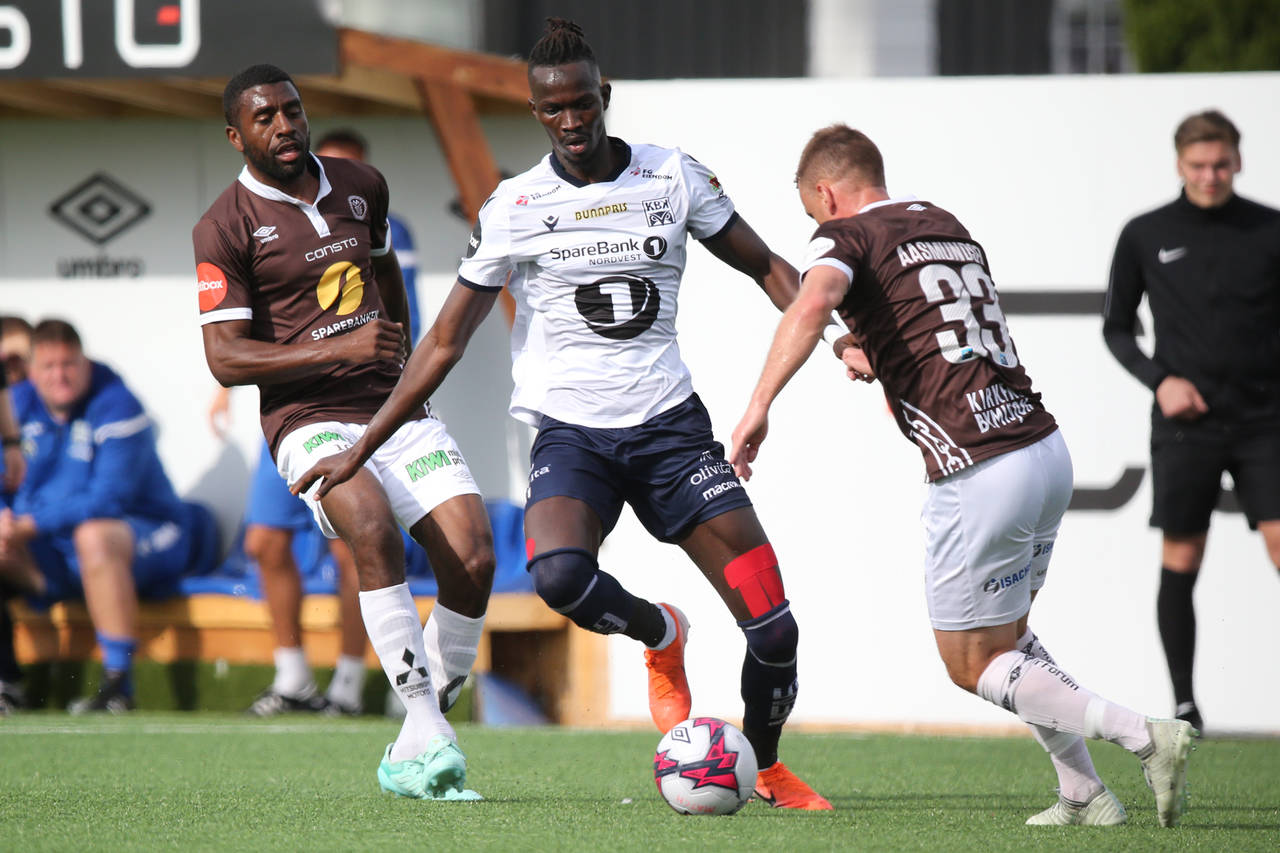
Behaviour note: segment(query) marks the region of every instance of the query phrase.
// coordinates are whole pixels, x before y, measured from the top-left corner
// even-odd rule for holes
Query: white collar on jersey
[[[322,164],[314,153],[308,152],[319,173],[319,189],[315,200],[311,205],[276,188],[265,184],[259,181],[250,173],[247,164],[243,167],[238,177],[239,182],[249,190],[259,196],[269,200],[293,204],[302,208],[318,205],[319,201],[331,192],[331,187]]]
[[[282,191],[258,181],[249,171],[247,164],[243,167],[237,179],[248,190],[265,199],[294,205],[305,214],[319,236],[329,236],[329,227],[318,210],[318,203],[329,194],[332,189],[322,164],[313,152],[309,154],[319,171],[319,188],[315,201],[309,204]]]
[[[859,209],[858,214],[864,213],[878,207],[918,200],[916,195],[910,194],[894,197],[879,201],[873,202]]]

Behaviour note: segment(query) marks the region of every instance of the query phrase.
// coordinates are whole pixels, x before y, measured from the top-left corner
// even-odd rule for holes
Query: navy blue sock
[[[626,591],[614,577],[599,569],[595,557],[585,550],[576,548],[560,548],[536,555],[528,562],[528,569],[533,577],[535,590],[551,608],[565,615],[582,628],[601,634],[622,633],[651,646],[661,641],[666,631],[665,619],[657,606]]]
[[[783,727],[794,705],[798,689],[796,658],[798,628],[789,608],[789,602],[784,601],[760,617],[737,623],[746,637],[747,645],[741,676],[741,693],[744,704],[743,731],[753,747],[761,771],[777,762],[778,744]]]

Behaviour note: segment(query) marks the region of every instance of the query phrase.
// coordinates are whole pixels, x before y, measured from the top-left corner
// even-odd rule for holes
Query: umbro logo
[[[541,220],[542,224],[547,228],[549,232],[553,232],[558,223],[558,216],[554,215],[548,215],[547,217]]]
[[[927,210],[926,206],[916,203],[914,203],[905,208],[909,211],[919,212]]]
[[[259,240],[261,245],[279,238],[279,235],[275,233],[278,228],[275,226],[262,226],[253,232],[253,236]]]
[[[1179,247],[1172,249],[1168,249],[1160,248],[1157,254],[1159,262],[1163,264],[1167,264],[1183,258],[1188,252],[1187,247]]]

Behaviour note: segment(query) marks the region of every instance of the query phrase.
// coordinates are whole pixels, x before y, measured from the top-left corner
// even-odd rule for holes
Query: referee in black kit
[[[1261,531],[1271,561],[1280,569],[1280,212],[1234,194],[1233,178],[1241,169],[1240,132],[1223,113],[1212,110],[1189,116],[1176,129],[1174,140],[1183,192],[1175,201],[1132,219],[1122,231],[1115,250],[1104,312],[1104,335],[1107,346],[1125,368],[1155,393],[1150,429],[1154,502],[1151,525],[1163,531],[1161,579],[1157,603],[1158,623],[1172,682],[1177,717],[1204,731],[1194,697],[1192,677],[1196,627],[1192,593],[1204,553],[1211,513],[1218,499],[1222,470],[1230,472],[1250,527]],[[1140,350],[1135,337],[1136,311],[1145,292],[1154,322],[1155,347],[1151,358]]]

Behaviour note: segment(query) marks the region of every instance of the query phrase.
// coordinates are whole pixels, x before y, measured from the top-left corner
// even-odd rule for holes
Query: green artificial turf
[[[1160,829],[1136,760],[1115,746],[1097,743],[1092,749],[1099,771],[1130,811],[1130,824],[1112,828],[1025,827],[1025,818],[1053,803],[1055,782],[1046,754],[1030,739],[787,733],[783,742],[783,759],[836,805],[832,813],[795,813],[751,803],[734,817],[679,817],[659,799],[650,774],[657,733],[459,727],[470,764],[469,785],[489,798],[481,804],[411,801],[380,794],[373,773],[383,748],[395,735],[397,724],[374,717],[338,720],[293,716],[259,721],[232,714],[139,712],[123,717],[73,717],[48,711],[0,719],[0,848],[7,851],[180,849],[207,850],[479,851],[484,850],[698,851],[901,850],[1166,850],[1243,851],[1280,849],[1280,740],[1209,739],[1200,743],[1191,761],[1192,807],[1177,829]]]

